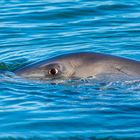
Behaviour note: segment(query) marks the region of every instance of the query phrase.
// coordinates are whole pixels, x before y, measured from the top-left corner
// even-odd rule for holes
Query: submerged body
[[[138,61],[133,60],[105,54],[95,53],[82,52],[80,53],[74,53],[57,56],[53,58],[39,62],[29,65],[15,71],[16,74],[23,77],[31,79],[47,80],[50,79],[68,79],[77,77],[82,78],[94,77],[98,77],[98,75],[106,74],[109,75],[111,74],[129,76],[140,76],[140,62]]]

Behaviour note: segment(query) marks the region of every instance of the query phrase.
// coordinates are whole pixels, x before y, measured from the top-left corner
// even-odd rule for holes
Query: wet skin
[[[98,53],[80,52],[82,53],[73,53],[57,56],[47,60],[42,61],[26,66],[15,71],[16,74],[25,78],[34,79],[44,80],[53,79],[69,79],[77,77],[82,78],[92,77],[96,77],[101,74],[120,74],[128,76],[140,76],[140,62],[138,61],[133,60],[116,56]]]

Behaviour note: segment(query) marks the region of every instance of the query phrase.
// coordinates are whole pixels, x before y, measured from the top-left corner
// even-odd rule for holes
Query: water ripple
[[[2,0],[0,3],[0,47],[0,88],[1,92],[0,97],[0,118],[1,122],[0,129],[0,139],[10,140],[23,139],[21,140],[48,139],[70,139],[74,140],[97,139],[103,140],[110,139],[139,139],[139,135],[140,129],[139,124],[140,98],[139,94],[140,90],[140,79],[124,81],[115,81],[111,82],[105,81],[88,80],[74,81],[67,81],[60,83],[43,83],[26,80],[16,76],[12,73],[7,72],[36,61],[47,59],[59,54],[63,54],[67,52],[90,51],[106,53],[127,57],[137,60],[140,60],[139,42],[140,38],[140,12],[140,0],[117,1],[113,0],[96,1],[86,0],[63,0],[23,1],[19,0],[13,1],[6,1]]]

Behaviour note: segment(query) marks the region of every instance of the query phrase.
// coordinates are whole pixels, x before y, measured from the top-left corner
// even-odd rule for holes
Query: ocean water
[[[136,139],[140,139],[140,79],[132,80],[128,80],[121,82],[117,80],[112,82],[90,80],[70,81],[59,83],[43,83],[30,81],[20,78],[13,78],[10,72],[23,66],[40,60],[44,60],[54,56],[72,52],[86,51],[106,53],[129,58],[136,60],[140,60],[140,0],[39,0],[41,1],[33,0],[28,1],[16,0],[1,0],[0,3],[0,86],[0,140],[65,140],[97,140]]]

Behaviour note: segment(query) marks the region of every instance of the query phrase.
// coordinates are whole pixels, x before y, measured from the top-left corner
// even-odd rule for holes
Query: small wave
[[[50,137],[40,137],[36,136],[27,138],[26,137],[22,137],[18,136],[20,137],[1,137],[0,140],[139,140],[139,137],[119,137],[121,138],[109,136],[108,137],[104,137],[100,138],[92,136],[88,137],[82,136],[76,136],[62,137],[64,136],[58,137],[54,137],[56,138]]]

